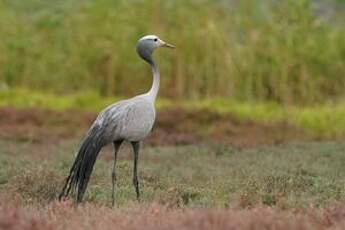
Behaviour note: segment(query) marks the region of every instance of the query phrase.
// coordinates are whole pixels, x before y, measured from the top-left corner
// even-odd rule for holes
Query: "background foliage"
[[[46,91],[53,91],[60,94],[90,90],[106,96],[130,96],[147,89],[151,83],[150,69],[138,58],[134,48],[136,41],[140,36],[150,33],[158,34],[164,39],[179,47],[172,52],[167,50],[157,52],[163,80],[161,95],[170,98],[184,98],[195,99],[215,97],[229,97],[236,100],[253,101],[273,101],[284,104],[311,104],[337,101],[343,99],[345,82],[345,29],[344,25],[345,13],[344,1],[294,0],[279,1],[273,0],[260,1],[250,0],[213,1],[207,0],[171,1],[115,0],[83,1],[1,0],[0,5],[0,88],[17,86]]]

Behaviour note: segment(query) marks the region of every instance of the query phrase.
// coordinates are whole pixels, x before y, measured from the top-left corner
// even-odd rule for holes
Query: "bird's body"
[[[137,166],[140,143],[150,132],[155,121],[156,113],[154,104],[159,90],[160,76],[157,66],[150,55],[156,48],[165,46],[173,48],[173,46],[164,42],[154,35],[149,35],[140,39],[137,45],[137,51],[140,57],[150,64],[152,68],[153,78],[153,83],[151,88],[147,93],[125,100],[120,101],[109,106],[99,113],[96,119],[87,132],[76,157],[59,198],[67,197],[71,190],[77,192],[77,202],[82,201],[94,164],[101,149],[108,144],[113,143],[115,148],[114,155],[114,162],[112,174],[113,206],[114,204],[114,198],[116,175],[115,170],[117,155],[120,146],[123,141],[127,141],[131,143],[134,151],[134,161],[133,180],[138,200],[140,195],[139,190],[139,185],[137,175]]]
[[[155,120],[155,108],[153,103],[142,96],[138,96],[127,100],[124,100],[109,106],[100,113],[93,124],[90,130],[95,126],[105,127],[103,135],[105,139],[106,144],[121,140],[134,141],[141,141],[148,135],[151,130]]]

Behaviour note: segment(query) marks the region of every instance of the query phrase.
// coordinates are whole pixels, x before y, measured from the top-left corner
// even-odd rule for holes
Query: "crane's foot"
[[[140,202],[140,198],[139,183],[137,177],[134,177],[133,182],[133,184],[135,188],[137,201]]]

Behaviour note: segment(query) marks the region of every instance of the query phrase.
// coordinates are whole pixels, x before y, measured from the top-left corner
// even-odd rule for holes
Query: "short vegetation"
[[[54,147],[49,147],[36,143],[1,142],[0,169],[0,226],[7,228],[18,226],[22,229],[84,229],[94,225],[99,229],[112,229],[114,224],[122,229],[142,229],[143,224],[148,229],[160,229],[165,226],[171,229],[208,229],[212,228],[241,229],[274,229],[307,229],[311,226],[318,229],[332,229],[343,224],[344,206],[341,202],[345,196],[344,177],[344,153],[345,145],[335,142],[321,143],[292,143],[277,147],[262,147],[242,150],[220,145],[211,145],[207,144],[190,146],[145,148],[141,155],[140,168],[141,187],[143,192],[142,202],[136,203],[134,190],[131,182],[132,160],[130,149],[125,147],[120,156],[117,170],[119,179],[116,191],[116,209],[111,209],[111,171],[112,153],[110,149],[105,150],[96,165],[86,197],[86,203],[76,208],[71,200],[57,202],[56,198],[70,165],[77,142],[65,141]]]
[[[237,206],[246,208],[261,204],[272,206],[277,206],[283,209],[305,208],[310,206],[323,207],[342,199],[345,195],[344,179],[345,175],[344,164],[345,158],[343,153],[345,146],[338,143],[331,143],[289,144],[278,147],[263,147],[241,150],[221,145],[199,145],[180,147],[164,147],[146,148],[141,155],[140,168],[141,185],[143,192],[143,203],[157,202],[172,207],[224,207]],[[51,156],[40,156],[45,159],[40,165],[30,159],[36,155],[30,151],[19,160],[16,154],[22,144],[17,143],[17,148],[9,149],[9,143],[1,142],[2,147],[8,150],[2,154],[0,159],[1,169],[0,179],[1,183],[1,193],[8,193],[17,195],[27,203],[41,205],[46,204],[55,199],[57,194],[60,190],[73,158],[73,148],[70,142],[65,142],[60,148],[55,147],[51,152]],[[111,177],[112,151],[109,149],[103,152],[101,159],[97,162],[87,195],[87,202],[109,205],[111,197]],[[124,148],[118,166],[118,184],[116,196],[117,205],[123,207],[135,201],[135,193],[131,182],[132,170],[132,155],[129,148]],[[33,152],[37,144],[30,144]]]

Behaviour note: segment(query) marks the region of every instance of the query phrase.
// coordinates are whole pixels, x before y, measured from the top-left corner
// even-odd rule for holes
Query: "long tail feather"
[[[95,126],[90,129],[81,146],[79,150],[75,160],[71,168],[63,188],[59,196],[59,200],[69,195],[72,189],[72,192],[76,191],[77,196],[77,203],[81,202],[84,194],[94,166],[95,162],[100,151],[104,145],[104,139],[103,135],[104,133],[102,128],[98,126]]]

